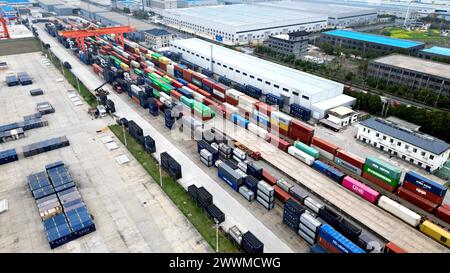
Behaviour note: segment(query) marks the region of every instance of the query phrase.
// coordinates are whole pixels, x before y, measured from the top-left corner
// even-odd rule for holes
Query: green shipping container
[[[399,180],[395,180],[386,176],[383,174],[371,168],[367,165],[364,165],[363,171],[368,174],[383,181],[388,184],[392,186],[397,187],[399,183]]]
[[[192,108],[193,102],[194,104],[194,100],[192,99],[190,99],[184,96],[183,95],[180,99],[181,103],[182,103],[189,107],[190,108]]]
[[[135,74],[141,76],[143,75],[143,72],[139,69],[135,68],[134,71]]]
[[[152,55],[151,53],[151,57],[156,60],[158,60],[161,56],[161,55],[157,53],[153,53]]]
[[[316,159],[319,159],[320,155],[319,151],[299,141],[295,141],[294,146],[300,150],[310,155]]]
[[[159,98],[160,96],[159,92],[157,90],[153,89],[153,95],[155,98]]]
[[[368,156],[365,161],[365,165],[368,165],[371,169],[375,170],[381,174],[395,180],[399,181],[401,177],[402,173],[402,171],[398,168],[393,166],[386,162],[372,156]]]

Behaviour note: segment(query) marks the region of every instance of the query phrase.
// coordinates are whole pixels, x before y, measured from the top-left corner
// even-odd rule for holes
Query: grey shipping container
[[[269,203],[264,200],[259,196],[257,196],[257,201],[267,209],[270,210],[274,208],[274,204],[273,202]]]
[[[255,199],[255,193],[247,188],[246,186],[241,186],[239,189],[239,193],[245,198],[249,201],[251,201]]]
[[[302,223],[300,223],[299,228],[301,230],[311,238],[315,240],[316,234],[317,233],[311,230],[306,226]]]
[[[321,209],[324,205],[318,201],[310,197],[307,197],[304,201],[305,206],[306,206],[312,210],[313,212],[318,213],[319,213],[320,207]]]
[[[305,190],[301,188],[301,187],[297,185],[293,185],[289,190],[289,192],[293,198],[294,198],[303,203],[304,203],[304,201],[309,195],[309,193]]]
[[[203,157],[200,158],[200,159],[203,164],[208,167],[210,167],[215,163],[211,160],[208,160]]]
[[[300,229],[299,228],[298,233],[305,241],[306,241],[310,244],[313,245],[315,243],[313,238],[310,237],[304,232]]]
[[[257,196],[261,197],[261,198],[267,202],[273,203],[275,199],[275,197],[273,196],[268,196],[263,192],[259,190],[257,190]]]
[[[293,185],[285,180],[283,179],[285,178],[281,178],[277,180],[277,185],[285,191],[289,193],[290,187],[291,189]]]
[[[257,189],[262,191],[265,194],[270,197],[274,195],[274,188],[267,183],[268,182],[263,181],[259,181],[257,188]]]
[[[322,225],[321,222],[314,218],[311,214],[307,213],[303,213],[300,217],[300,223],[301,223],[308,227],[308,228],[314,232],[317,232],[320,226]]]

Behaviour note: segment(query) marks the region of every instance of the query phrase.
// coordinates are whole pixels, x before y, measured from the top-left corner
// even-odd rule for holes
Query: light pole
[[[215,217],[214,219],[216,226],[216,253],[220,252],[219,251],[219,238],[218,234],[219,230],[219,223],[217,219]]]
[[[162,174],[161,164],[160,163],[156,163],[158,164],[159,172],[159,176],[161,189],[163,187],[163,183]]]
[[[123,122],[122,123],[123,134],[125,146],[127,147],[127,140],[125,132],[125,128]]]

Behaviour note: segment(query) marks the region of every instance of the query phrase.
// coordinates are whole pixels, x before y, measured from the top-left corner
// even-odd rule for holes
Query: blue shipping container
[[[329,165],[318,160],[317,160],[313,163],[312,167],[320,172],[324,174],[333,180],[334,180],[339,183],[341,183],[343,178],[345,177],[345,174],[330,166]]]
[[[247,129],[249,122],[250,121],[241,116],[236,113],[233,113],[231,117],[231,120],[236,124]]]
[[[230,168],[227,164],[223,163],[219,165],[218,176],[234,189],[235,191],[239,191],[239,187],[243,184],[243,180],[241,176],[234,170]]]
[[[311,110],[304,107],[298,104],[294,104],[296,103],[290,105],[290,115],[297,117],[305,121],[306,121],[310,120],[311,116]]]
[[[322,225],[319,231],[319,236],[321,237],[332,245],[336,247],[336,249],[337,249],[343,253],[365,253],[365,251],[360,248],[334,229],[329,225],[327,224],[323,224],[325,225]]]
[[[412,171],[407,171],[409,172],[406,172],[404,180],[409,182],[423,189],[439,196],[443,196],[446,194],[447,188],[444,186],[427,178],[420,175]]]
[[[281,96],[277,96],[273,94],[269,93],[267,94],[266,95],[266,103],[270,105],[278,105],[279,107],[283,107],[284,101],[284,100]]]

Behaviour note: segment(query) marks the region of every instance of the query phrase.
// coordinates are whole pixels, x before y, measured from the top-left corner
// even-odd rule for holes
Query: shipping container
[[[263,179],[263,168],[253,161],[249,161],[247,164],[247,168],[246,172],[247,174],[252,176],[259,181]]]
[[[305,199],[309,196],[309,193],[305,190],[301,188],[301,187],[297,185],[293,185],[289,190],[289,194],[296,200],[302,203],[304,203]]]
[[[240,175],[234,170],[231,167],[224,163],[223,162],[220,166],[219,164],[218,172],[218,176],[229,185],[236,191],[239,191],[239,187],[243,184],[243,177]]]
[[[418,214],[403,206],[397,202],[385,196],[381,196],[378,201],[378,206],[384,209],[395,216],[399,218],[408,224],[414,227],[418,226],[419,225],[421,220],[421,216]]]
[[[372,176],[393,187],[398,187],[399,183],[399,180],[395,180],[387,176],[386,176],[382,173],[373,169],[368,165],[364,165],[363,172],[367,174],[368,175]]]
[[[298,104],[294,104],[296,103],[290,105],[290,115],[301,119],[305,121],[307,121],[310,119],[311,115],[311,110]]]
[[[450,208],[448,206],[444,205],[442,206],[440,206],[436,211],[435,215],[440,219],[450,224]]]
[[[385,246],[384,252],[385,251],[387,253],[407,253],[406,251],[398,246],[394,243],[392,242],[388,242]]]
[[[318,159],[320,156],[319,152],[315,149],[299,141],[295,141],[294,144],[295,147],[304,152],[308,154],[316,159]]]
[[[245,186],[244,185],[240,187],[239,188],[239,193],[250,202],[254,200],[256,195],[255,196],[255,192],[249,189]]]
[[[390,178],[395,181],[400,181],[400,180],[402,173],[401,169],[398,168],[384,161],[379,159],[372,156],[367,156],[365,161],[365,165],[369,166],[372,169],[384,175],[385,176]]]
[[[370,182],[382,188],[387,191],[392,192],[394,192],[395,191],[397,187],[392,186],[388,184],[384,181],[366,172],[363,172],[362,177],[369,181]]]
[[[276,184],[277,179],[268,172],[267,170],[263,169],[262,174],[262,179],[266,182],[273,186],[273,185],[277,185]]]
[[[322,203],[315,199],[311,197],[306,197],[304,201],[304,205],[313,211],[313,212],[318,213],[319,213],[319,210],[324,207],[323,203]]]
[[[425,220],[420,226],[420,230],[424,233],[438,242],[450,248],[450,232],[446,230],[427,220]]]
[[[430,192],[438,196],[445,196],[447,189],[448,188],[440,184],[422,176],[412,171],[407,171],[409,172],[406,172],[404,180],[409,182],[415,185],[420,187],[425,190]]]
[[[343,178],[344,178],[345,174],[341,172],[327,164],[321,161],[317,160],[315,160],[312,166],[312,168],[313,168],[324,174],[333,180],[339,183],[341,183]]]
[[[290,146],[288,149],[288,153],[301,161],[306,164],[310,166],[314,163],[314,158],[308,154],[307,154],[304,152],[293,146]]]
[[[434,194],[429,191],[424,190],[423,188],[404,180],[401,187],[402,187],[434,203],[439,205],[443,202],[444,198],[444,196],[438,196]]]
[[[298,140],[309,145],[311,142],[312,138],[314,134],[314,128],[309,125],[294,118],[291,120],[289,133],[289,137],[294,141]]]
[[[343,180],[342,185],[346,188],[350,190],[363,198],[368,201],[372,203],[376,204],[377,201],[381,194],[368,186],[357,180],[349,176],[347,176],[343,178]]]
[[[317,136],[313,136],[312,139],[311,143],[311,147],[312,147],[319,151],[320,155],[330,160],[334,160],[334,156],[339,147],[322,139]]]
[[[360,248],[334,229],[329,225],[325,224],[326,225],[322,225],[319,231],[319,236],[326,241],[331,244],[341,253],[365,253],[365,251]]]
[[[263,253],[264,251],[264,245],[254,234],[249,231],[248,231],[242,235],[242,240],[241,245],[244,251],[248,253]]]
[[[432,213],[436,210],[439,205],[439,204],[434,203],[413,192],[403,187],[399,187],[401,188],[398,188],[397,194],[403,199],[409,202],[426,211]]]
[[[291,198],[291,197],[288,192],[287,192],[280,187],[276,185],[273,186],[275,193],[275,197],[279,200],[284,203],[285,202],[289,199]]]

